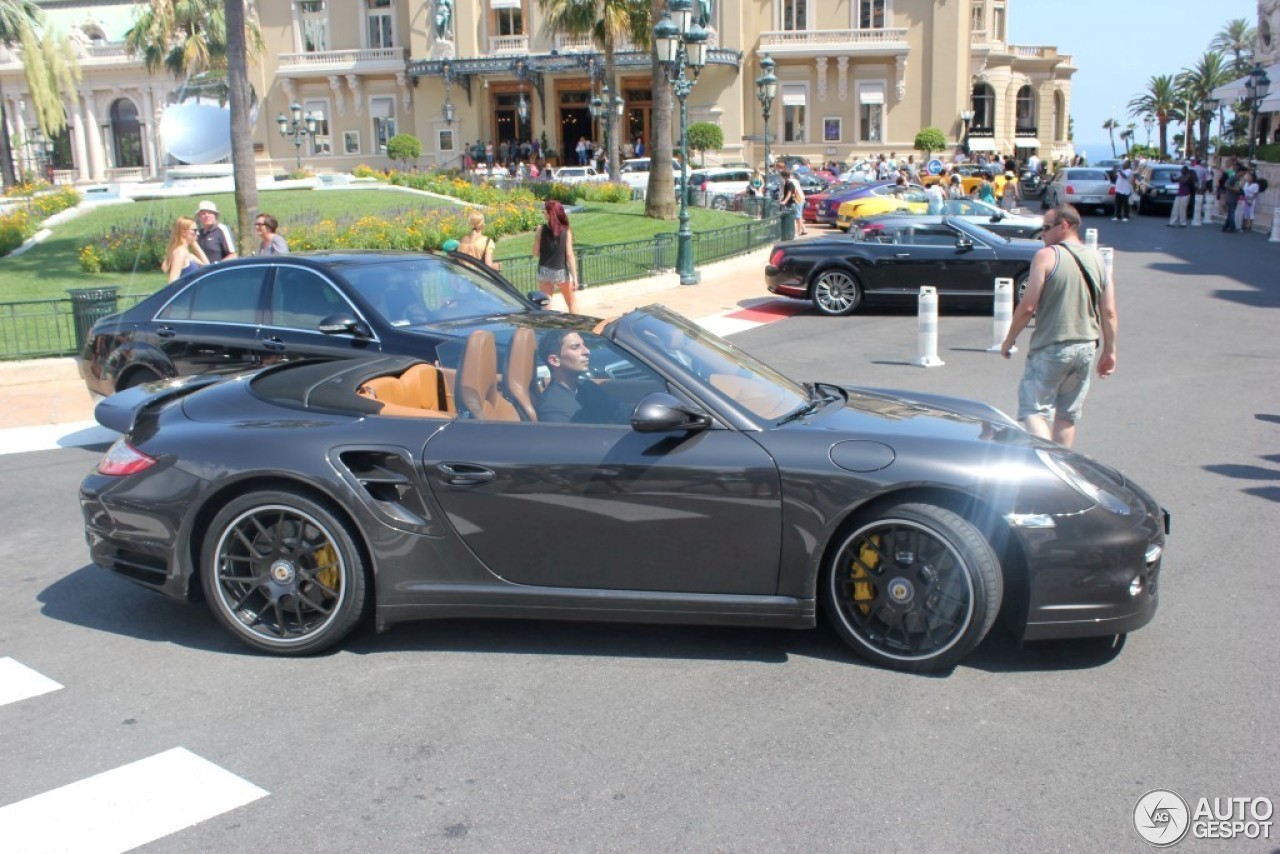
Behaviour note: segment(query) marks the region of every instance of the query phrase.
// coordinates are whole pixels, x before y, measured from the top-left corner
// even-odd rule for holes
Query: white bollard
[[[1096,247],[1098,244],[1098,230],[1095,228],[1088,228],[1085,233],[1085,245],[1091,247]]]
[[[1273,221],[1269,241],[1275,243],[1280,241],[1280,203],[1279,201],[1273,209]]]
[[[1104,273],[1107,285],[1108,287],[1113,280],[1114,248],[1109,246],[1099,247],[1099,251],[1102,256],[1104,264]]]
[[[1014,300],[1014,280],[1009,278],[996,278],[994,285],[993,321],[992,330],[992,346],[988,347],[987,352],[1001,352],[1003,342],[1011,324]]]
[[[1203,225],[1202,217],[1203,195],[1196,192],[1193,196],[1193,214],[1191,226],[1195,227],[1199,227]]]
[[[928,286],[921,286],[918,301],[918,356],[911,364],[923,367],[943,366],[944,362],[937,356],[938,314],[938,299],[936,288]]]
[[[1212,224],[1213,220],[1216,215],[1216,197],[1212,194],[1205,194],[1204,199],[1204,211],[1203,220],[1206,225]]]

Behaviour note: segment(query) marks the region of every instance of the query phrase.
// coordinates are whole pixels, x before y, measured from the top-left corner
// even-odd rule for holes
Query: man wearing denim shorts
[[[1018,418],[1031,434],[1052,440],[1068,448],[1074,444],[1076,421],[1080,418],[1100,337],[1102,350],[1096,365],[1099,378],[1109,377],[1116,369],[1118,320],[1113,282],[1107,275],[1100,252],[1081,244],[1079,236],[1080,215],[1071,205],[1058,205],[1044,213],[1042,239],[1046,246],[1035,254],[1027,282],[1000,351],[1008,359],[1019,334],[1035,316],[1036,324],[1031,339],[1026,367],[1019,388]]]

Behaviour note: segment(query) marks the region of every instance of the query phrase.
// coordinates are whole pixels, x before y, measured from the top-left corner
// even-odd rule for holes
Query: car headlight
[[[1128,515],[1131,509],[1123,500],[1093,481],[1069,461],[1051,451],[1044,449],[1036,449],[1036,453],[1045,466],[1080,494],[1091,501],[1119,515]]]

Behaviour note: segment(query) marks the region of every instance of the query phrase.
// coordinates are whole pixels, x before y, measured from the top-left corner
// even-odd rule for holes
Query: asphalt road
[[[0,651],[64,687],[0,707],[0,820],[5,806],[180,746],[269,793],[158,839],[146,850],[451,851],[735,850],[1140,851],[1147,848],[1133,829],[1133,806],[1150,789],[1169,788],[1186,797],[1280,797],[1276,554],[1280,553],[1279,247],[1260,236],[1225,236],[1215,229],[1167,229],[1154,218],[1121,224],[1090,218],[1117,251],[1122,338],[1118,373],[1091,392],[1078,447],[1123,469],[1172,509],[1173,519],[1158,616],[1115,656],[1089,644],[1018,646],[998,628],[970,659],[944,678],[903,675],[863,665],[825,627],[813,632],[469,621],[402,625],[381,636],[365,632],[333,654],[296,662],[253,656],[229,639],[202,607],[180,607],[87,565],[75,487],[99,453],[74,448],[1,457]],[[1021,363],[990,354],[991,317],[943,312],[939,369],[914,369],[915,318],[884,311],[835,320],[806,314],[736,336],[735,342],[798,377],[977,396],[1011,411]],[[1183,841],[1178,849],[1269,852],[1279,845],[1275,827],[1269,840]],[[177,785],[175,800],[200,802],[207,790]],[[0,838],[0,851],[34,848]]]

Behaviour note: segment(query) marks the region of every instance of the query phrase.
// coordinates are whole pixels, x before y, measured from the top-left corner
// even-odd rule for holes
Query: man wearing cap
[[[237,257],[234,238],[229,228],[219,222],[219,214],[216,205],[208,200],[202,200],[197,207],[196,218],[199,230],[197,241],[211,264]]]

